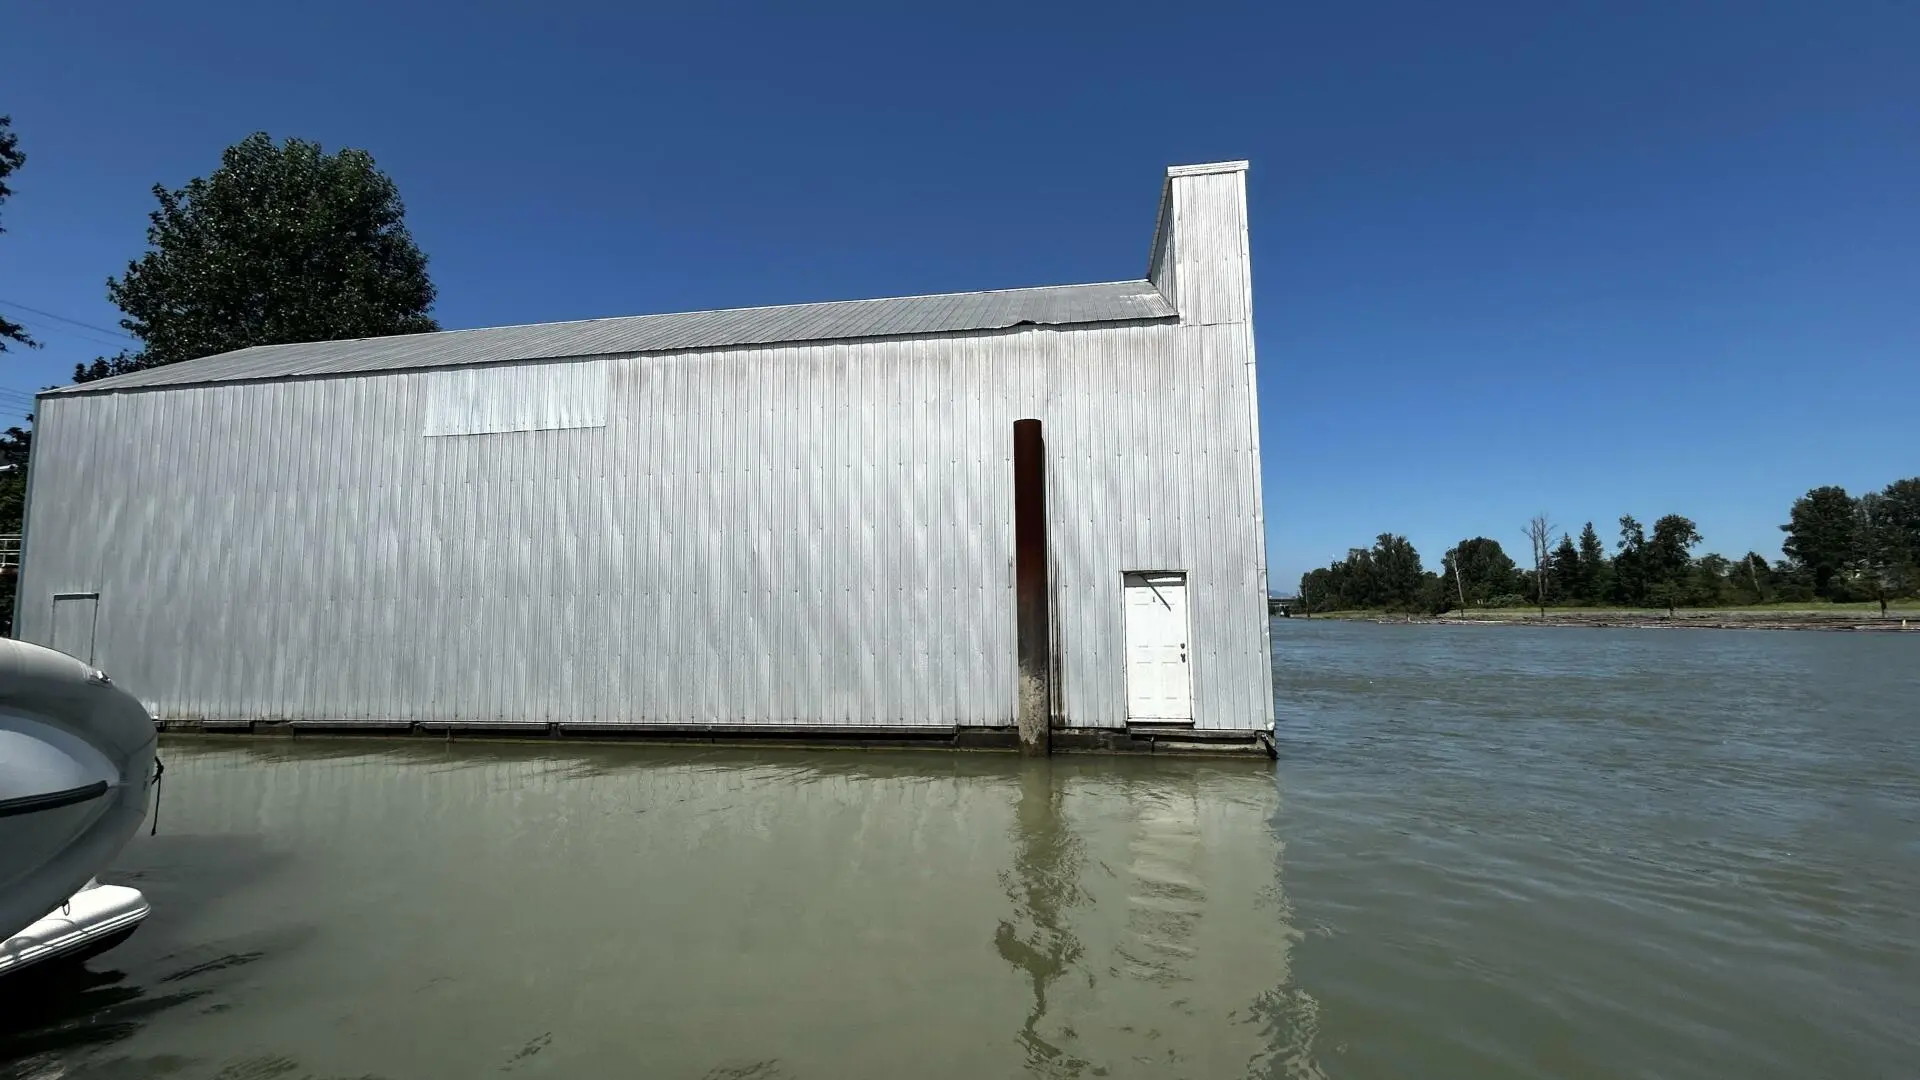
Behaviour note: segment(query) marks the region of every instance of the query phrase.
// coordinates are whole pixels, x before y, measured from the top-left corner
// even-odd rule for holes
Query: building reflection
[[[413,1052],[415,1024],[487,1023],[567,1028],[575,1053],[710,1068],[719,1031],[740,1060],[777,1060],[794,1075],[1266,1076],[1310,1073],[1316,1006],[1290,979],[1291,916],[1280,883],[1279,792],[1270,769],[1228,762],[702,750],[350,743],[284,744],[172,743],[163,835],[257,844],[286,855],[284,872],[258,887],[222,889],[201,934],[243,917],[266,927],[313,923],[327,947],[282,949],[269,971],[290,987],[318,978],[353,990],[370,1057],[339,1060],[364,1072]],[[372,980],[400,954],[421,974],[416,985],[391,991]],[[284,1049],[306,1065],[335,1052],[303,1034]],[[184,880],[207,877],[208,854],[182,861]],[[433,1051],[477,1062],[478,1049],[450,1041]],[[269,1013],[282,998],[263,992],[242,1004]],[[223,1036],[210,1017],[203,1037],[215,1046]]]
[[[1311,1063],[1300,1052],[1288,969],[1289,913],[1278,882],[1280,843],[1273,827],[1279,800],[1269,772],[1193,764],[1055,761],[1022,764],[1011,814],[1009,863],[1000,880],[1010,909],[996,921],[992,945],[1027,988],[1022,1023],[1014,1038],[1030,1075],[1050,1077],[1149,1075],[1259,1076],[1296,1074]]]

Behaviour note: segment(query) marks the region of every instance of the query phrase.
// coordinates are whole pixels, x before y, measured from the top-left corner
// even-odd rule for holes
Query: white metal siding
[[[1194,594],[1196,718],[1205,727],[1258,727],[1267,682],[1244,377],[1230,329],[1161,325],[1067,331],[1034,329],[971,337],[814,345],[611,360],[606,427],[441,439],[421,436],[433,372],[46,399],[20,624],[24,636],[44,641],[53,591],[100,591],[97,663],[169,716],[617,722],[1010,723],[1015,677],[1011,575],[1011,423],[1032,415],[1045,421],[1066,722],[1117,727],[1125,718],[1120,572],[1131,567],[1187,568]]]
[[[1246,231],[1243,175],[1234,171],[1183,177],[1171,183],[1171,210],[1174,215],[1174,275],[1179,285],[1177,303],[1183,323],[1206,325],[1250,322],[1248,263],[1244,250]]]
[[[605,427],[607,420],[608,364],[602,359],[572,363],[512,364],[446,370],[421,375],[425,436],[448,436]]]

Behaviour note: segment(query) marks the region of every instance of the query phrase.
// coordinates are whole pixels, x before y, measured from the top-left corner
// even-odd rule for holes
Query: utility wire
[[[96,333],[60,327],[50,327],[40,322],[39,318],[29,317],[23,321],[40,336],[54,335],[88,342],[102,349],[126,349],[127,342],[111,340]]]
[[[118,330],[114,330],[59,315],[2,298],[0,298],[0,305],[4,305],[74,326],[103,333],[129,341],[138,340]]]

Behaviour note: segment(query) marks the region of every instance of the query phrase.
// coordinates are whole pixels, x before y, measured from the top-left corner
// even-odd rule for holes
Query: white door
[[[1124,579],[1124,597],[1129,718],[1136,721],[1192,722],[1185,574],[1179,573],[1127,573]]]

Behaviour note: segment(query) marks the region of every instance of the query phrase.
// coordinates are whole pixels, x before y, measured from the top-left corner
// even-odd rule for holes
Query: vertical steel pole
[[[1048,558],[1044,444],[1040,420],[1024,419],[1014,423],[1014,524],[1017,619],[1017,649],[1019,676],[1018,724],[1022,754],[1043,755],[1050,753],[1051,683],[1052,661],[1049,607]]]

